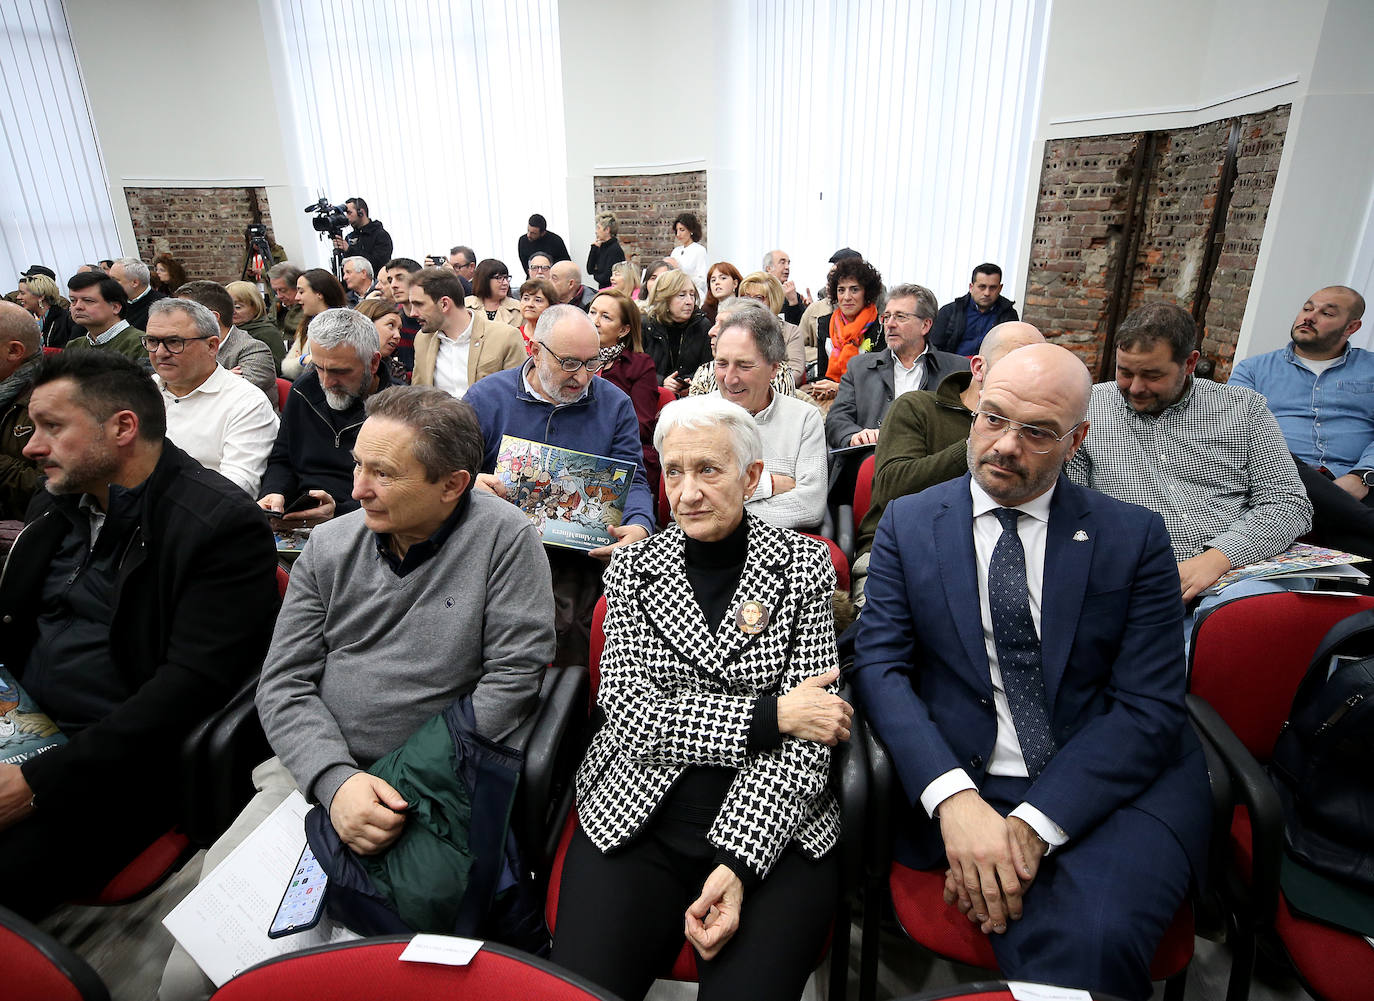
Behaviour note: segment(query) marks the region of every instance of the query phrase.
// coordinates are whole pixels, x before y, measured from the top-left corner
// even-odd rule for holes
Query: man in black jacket
[[[352,229],[347,238],[335,237],[333,243],[336,248],[343,251],[347,257],[358,256],[364,257],[372,263],[374,273],[378,272],[393,255],[393,240],[379,221],[370,219],[367,201],[360,197],[346,199],[345,205],[346,215]]]
[[[968,294],[957,298],[939,310],[929,336],[929,342],[934,348],[967,357],[977,353],[984,337],[996,325],[1019,320],[1013,301],[1002,297],[1002,272],[999,266],[984,262],[973,269]]]
[[[8,859],[0,904],[33,916],[70,897],[96,892],[131,859],[176,822],[178,744],[195,725],[224,704],[265,655],[277,606],[274,545],[265,520],[236,486],[201,466],[165,439],[165,407],[151,379],[133,362],[110,352],[65,352],[39,363],[29,407],[35,430],[24,451],[48,476],[0,579],[0,656],[42,711],[55,722],[67,740],[17,764],[0,764],[0,858]]]

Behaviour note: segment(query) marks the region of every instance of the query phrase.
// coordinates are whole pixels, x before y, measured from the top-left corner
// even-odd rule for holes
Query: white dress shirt
[[[894,400],[907,392],[926,388],[926,360],[930,350],[928,345],[919,355],[914,358],[910,367],[904,367],[895,354],[893,354],[893,366]]]
[[[199,387],[182,397],[177,397],[168,390],[160,376],[156,379],[166,407],[168,439],[207,468],[217,471],[256,499],[261,479],[277,435],[280,420],[263,392],[251,383],[217,364],[215,370]]]
[[[974,539],[982,630],[989,664],[997,723],[996,741],[987,769],[987,774],[1025,778],[1029,775],[1017,736],[1004,689],[994,637],[989,599],[988,574],[992,553],[1003,530],[994,512],[1002,506],[992,498],[974,480],[970,480]],[[1024,514],[1017,521],[1018,534],[1024,550],[1030,610],[1037,636],[1041,630],[1041,607],[1049,510],[1054,491],[1053,485],[1047,492],[1015,508]],[[933,780],[921,794],[922,805],[932,817],[941,802],[963,789],[976,789],[976,785],[963,769],[952,769]],[[1023,801],[1009,815],[1024,820],[1052,849],[1067,843],[1068,835],[1040,810]]]
[[[468,323],[465,330],[455,338],[441,330],[438,335],[434,377],[434,385],[461,400],[469,387],[468,371],[473,321],[470,309]]]

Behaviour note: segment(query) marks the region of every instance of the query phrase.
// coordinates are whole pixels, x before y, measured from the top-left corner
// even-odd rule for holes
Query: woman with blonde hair
[[[64,299],[62,299],[55,281],[44,274],[34,274],[20,280],[17,297],[20,305],[34,316],[41,328],[40,341],[44,347],[63,347],[74,335],[85,332],[71,320]]]
[[[622,293],[632,300],[637,299],[640,288],[640,268],[635,260],[624,260],[612,266],[610,284],[612,288]]]
[[[710,323],[698,307],[697,287],[690,275],[678,268],[659,274],[647,305],[643,325],[643,337],[646,351],[653,358],[660,384],[680,395],[685,392],[692,375],[700,365],[711,358],[709,339]]]
[[[272,354],[278,376],[281,376],[281,365],[286,352],[285,340],[279,328],[266,315],[266,304],[256,286],[250,282],[239,280],[228,283],[225,287],[234,302],[233,324],[267,346]]]
[[[605,212],[597,216],[595,227],[596,240],[591,244],[586,264],[586,271],[594,280],[596,288],[603,289],[612,286],[612,274],[615,264],[625,261],[625,253],[617,238],[618,223],[613,213]]]
[[[765,305],[772,314],[781,316],[785,303],[785,292],[781,282],[773,275],[764,271],[757,271],[745,276],[740,283],[737,296],[755,300]],[[794,386],[799,387],[805,383],[806,357],[804,337],[798,325],[782,320],[784,340],[787,348],[787,367]]]

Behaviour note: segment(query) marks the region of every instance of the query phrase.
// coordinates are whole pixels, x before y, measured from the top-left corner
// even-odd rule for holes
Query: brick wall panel
[[[268,228],[269,239],[274,238],[266,188],[125,188],[125,196],[130,212],[140,257],[149,263],[160,254],[169,253],[182,264],[190,280],[205,278],[223,283],[238,279],[241,275],[246,247],[244,237],[245,228],[252,222],[250,193],[255,190],[263,222]]]
[[[706,171],[692,171],[667,174],[602,176],[594,179],[594,201],[596,214],[608,211],[616,215],[619,228],[618,239],[624,248],[627,258],[637,260],[641,267],[655,259],[669,255],[675,245],[671,230],[672,218],[684,211],[695,213],[702,226],[702,244],[709,246]]]

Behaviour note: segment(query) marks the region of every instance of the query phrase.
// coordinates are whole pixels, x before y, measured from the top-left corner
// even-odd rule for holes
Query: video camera
[[[312,228],[322,234],[327,234],[332,238],[341,237],[343,228],[348,225],[345,205],[332,205],[322,196],[318,202],[305,207],[304,212],[316,214],[312,221]]]

